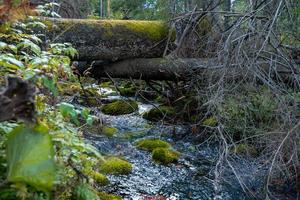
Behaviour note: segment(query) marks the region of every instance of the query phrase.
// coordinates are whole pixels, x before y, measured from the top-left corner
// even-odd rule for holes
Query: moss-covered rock
[[[123,199],[119,196],[113,194],[109,194],[105,192],[98,192],[98,197],[99,195],[100,200],[121,200]]]
[[[102,134],[106,135],[108,137],[113,137],[118,131],[119,130],[113,127],[103,126],[102,129]]]
[[[104,175],[98,172],[94,171],[93,171],[89,173],[91,174],[90,175],[99,185],[104,186],[109,184],[109,182],[108,178]]]
[[[125,160],[115,157],[110,157],[103,163],[101,165],[99,171],[105,174],[108,174],[119,175],[123,174],[125,175],[131,173],[132,169],[132,164]]]
[[[258,152],[256,148],[254,146],[247,144],[239,144],[235,146],[232,151],[233,151],[233,153],[240,155],[249,155],[254,157],[258,156]]]
[[[118,115],[129,114],[138,110],[138,104],[134,101],[129,101],[117,100],[113,102],[102,106],[101,109],[101,110],[104,114],[113,115]]]
[[[180,156],[180,153],[176,151],[166,148],[155,148],[152,152],[152,159],[160,163],[166,165],[175,162],[177,162]]]
[[[147,112],[143,114],[143,118],[152,121],[158,121],[164,118],[169,119],[170,119],[176,115],[176,112],[174,108],[173,107],[165,106],[159,106],[158,108],[154,108]]]
[[[125,87],[119,88],[120,94],[120,95],[129,97],[131,96],[135,96],[137,90],[136,87],[132,86],[130,87]]]
[[[169,148],[172,146],[169,143],[158,139],[144,139],[146,140],[141,140],[136,143],[137,147],[137,148],[145,150],[151,152],[155,149],[158,148]]]

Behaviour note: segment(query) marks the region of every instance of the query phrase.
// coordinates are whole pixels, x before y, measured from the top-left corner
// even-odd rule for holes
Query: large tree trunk
[[[147,57],[145,58],[162,57],[166,44],[166,39],[168,36],[169,30],[169,26],[165,23],[157,21],[145,21],[123,20],[98,20],[62,19],[49,19],[47,18],[43,20],[48,26],[49,31],[47,37],[51,39],[54,42],[68,42],[72,43],[79,53],[78,60],[110,60],[114,61],[131,58],[140,58]]]
[[[94,63],[90,72],[93,77],[98,78],[104,77],[121,78],[129,78],[147,80],[188,80],[191,76],[196,74],[201,75],[206,78],[217,75],[218,77],[223,72],[224,68],[223,66],[217,66],[216,63],[217,63],[215,59],[178,59],[156,58],[139,58],[137,59],[133,59],[121,61],[113,63],[97,62]],[[231,72],[232,72],[233,68],[230,68]]]

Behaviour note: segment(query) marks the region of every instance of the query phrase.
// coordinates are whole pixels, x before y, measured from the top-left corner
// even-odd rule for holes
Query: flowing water
[[[159,123],[153,123],[142,118],[141,114],[154,106],[139,102],[139,111],[128,115],[113,116],[105,115],[95,108],[93,110],[103,121],[107,125],[117,128],[118,132],[116,136],[111,138],[100,135],[86,135],[86,139],[100,151],[104,155],[113,155],[122,156],[133,164],[133,170],[131,174],[118,176],[113,175],[109,176],[110,184],[104,188],[105,191],[120,195],[125,199],[140,200],[179,200],[191,199],[195,200],[218,199],[255,199],[249,195],[262,185],[261,179],[257,178],[260,171],[259,164],[248,158],[234,158],[229,162],[235,166],[235,174],[229,165],[222,165],[221,173],[216,173],[215,167],[218,166],[218,160],[220,153],[217,145],[205,143],[199,144],[195,142],[195,138],[188,127],[181,125],[166,125]],[[161,165],[153,162],[149,153],[138,149],[134,145],[137,140],[147,138],[159,138],[172,144],[173,148],[182,154],[178,163],[167,166]],[[239,175],[240,181],[247,185],[247,192],[244,192],[234,174]],[[114,91],[108,89],[101,89],[101,93],[110,93]],[[108,99],[123,98],[119,96],[108,96]]]

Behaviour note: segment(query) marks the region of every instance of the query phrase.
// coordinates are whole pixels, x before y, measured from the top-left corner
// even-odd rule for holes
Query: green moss
[[[98,197],[99,195],[100,200],[121,200],[123,199],[119,196],[113,194],[109,194],[105,192],[98,192]]]
[[[206,126],[215,127],[217,124],[218,123],[216,118],[212,116],[213,117],[209,117],[205,119],[202,123],[202,125]]]
[[[109,174],[118,175],[124,174],[125,175],[131,173],[132,169],[132,164],[125,160],[115,157],[109,157],[105,162],[101,164],[100,169],[101,172],[105,174]]]
[[[93,170],[90,174],[90,175],[99,185],[104,186],[109,184],[109,182],[108,178],[104,175],[98,172],[94,171]]]
[[[103,126],[102,129],[102,133],[108,137],[113,137],[118,131],[119,130],[113,127]]]
[[[121,95],[124,96],[135,96],[137,89],[133,86],[131,87],[129,87],[119,88],[120,92]]]
[[[246,144],[239,144],[235,146],[233,150],[233,151],[235,154],[244,155],[249,155],[254,157],[258,156],[258,151],[253,146]]]
[[[138,104],[134,101],[126,101],[118,100],[111,103],[104,105],[101,107],[101,111],[105,114],[112,115],[116,115],[129,114],[136,111],[138,108]]]
[[[169,148],[172,146],[169,143],[158,139],[144,139],[146,140],[141,140],[136,143],[137,147],[137,148],[145,150],[151,152],[156,148]]]
[[[78,185],[75,189],[75,193],[76,197],[77,200],[97,200],[99,199],[97,194],[96,191],[87,184],[82,184]]]
[[[149,38],[149,39],[156,40],[160,40],[167,36],[169,28],[167,24],[163,22],[157,21],[139,21],[131,20],[126,23],[123,24],[130,30],[136,33],[142,34]]]
[[[158,108],[154,108],[147,112],[143,114],[143,118],[152,121],[158,121],[164,118],[169,119],[173,117],[176,113],[175,109],[173,107],[165,106],[159,106]]]
[[[100,85],[100,87],[103,87],[108,88],[112,86],[112,83],[108,81],[104,82],[103,81]]]
[[[157,148],[152,151],[152,159],[160,163],[166,165],[175,162],[177,162],[180,156],[180,153],[167,148]]]

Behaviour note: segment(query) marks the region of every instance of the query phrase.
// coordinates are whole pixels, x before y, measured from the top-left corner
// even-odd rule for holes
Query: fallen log
[[[258,75],[258,71],[251,69],[252,68],[241,67],[237,64],[225,65],[217,61],[217,58],[202,59],[190,58],[177,59],[163,58],[140,58],[136,59],[131,59],[110,63],[101,61],[93,63],[88,73],[92,76],[98,79],[102,77],[121,78],[127,78],[146,80],[170,80],[175,81],[196,79],[204,84],[213,83],[221,79],[227,82],[235,82],[240,80],[247,81],[255,80]],[[272,79],[275,81],[281,80],[283,82],[291,84],[296,77],[300,77],[298,71],[293,71],[277,66],[277,71],[274,71],[274,68],[267,63],[262,61],[259,71],[260,76],[264,76],[265,79]]]
[[[94,62],[89,72],[93,77],[98,78],[104,77],[121,78],[127,78],[147,80],[182,80],[189,79],[194,73],[205,75],[203,76],[208,76],[212,75],[216,73],[220,74],[223,69],[224,71],[224,66],[217,66],[216,63],[217,63],[215,59],[195,59],[191,58],[187,59],[178,59],[156,58],[140,58],[136,59],[132,59],[120,61],[112,63],[102,62]]]
[[[51,42],[63,42],[61,43],[70,42],[78,50],[79,54],[78,60],[92,61],[93,60],[109,60],[113,61],[131,58],[145,58],[162,57],[167,42],[167,38],[169,34],[169,27],[167,23],[156,21],[115,20],[100,20],[78,19],[58,19],[42,18],[43,22],[47,25],[48,29],[45,37],[50,38]],[[174,32],[174,38],[175,36],[175,30]]]

